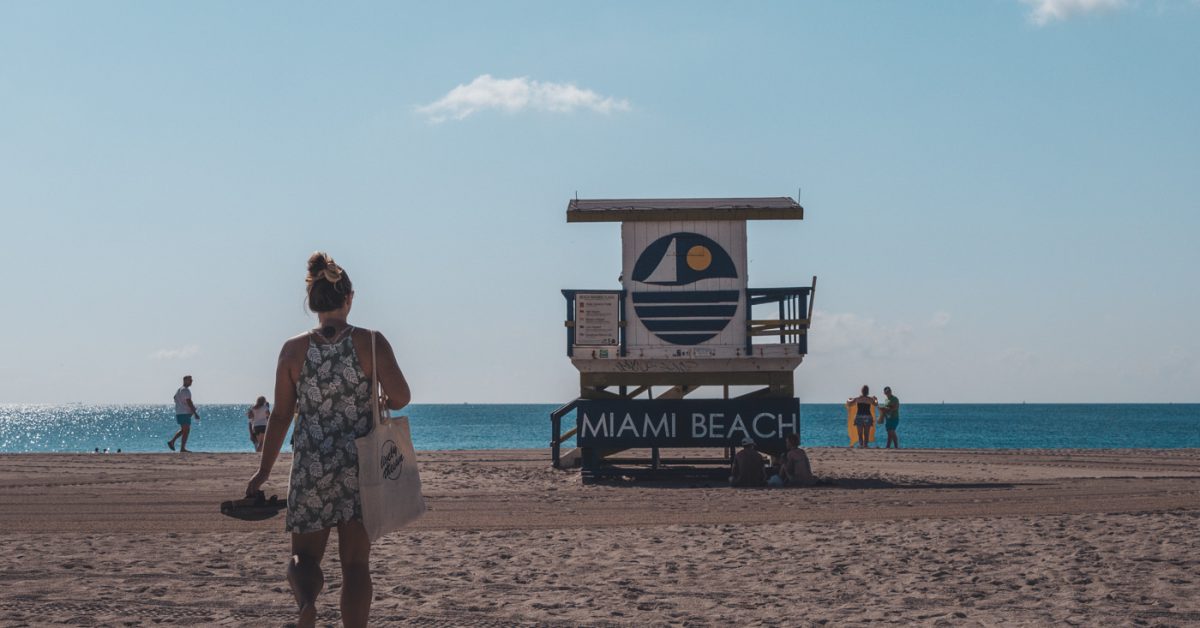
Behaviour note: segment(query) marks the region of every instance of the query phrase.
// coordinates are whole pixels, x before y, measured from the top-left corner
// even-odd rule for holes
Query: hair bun
[[[310,280],[318,277],[333,261],[331,257],[326,253],[321,251],[316,251],[309,257],[307,267]]]
[[[322,251],[316,251],[308,259],[308,272],[306,278],[309,306],[312,311],[317,312],[331,311],[342,307],[347,297],[354,289],[347,273],[326,253]]]
[[[341,280],[343,276],[343,271],[327,253],[318,251],[309,257],[307,283],[311,283],[319,279],[323,279],[331,284],[338,284]]]

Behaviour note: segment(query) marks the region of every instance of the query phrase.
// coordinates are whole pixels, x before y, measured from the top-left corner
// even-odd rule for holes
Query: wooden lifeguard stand
[[[566,214],[568,222],[620,222],[623,247],[621,289],[561,291],[566,299],[567,354],[580,374],[580,396],[552,413],[552,461],[558,469],[580,465],[585,479],[615,475],[653,475],[670,471],[690,473],[706,470],[719,475],[744,437],[753,437],[760,451],[775,455],[783,452],[785,435],[800,432],[799,403],[794,395],[793,372],[805,357],[816,276],[808,287],[748,288],[746,220],[801,220],[804,209],[790,197],[764,198],[631,199],[570,200]],[[664,448],[720,447],[724,454],[707,458],[669,459],[660,454]],[[721,391],[718,398],[684,398],[705,386]],[[575,410],[577,423],[564,434],[561,418]],[[730,386],[753,386],[754,391],[730,399]],[[620,457],[630,449],[649,450],[649,457]],[[574,436],[579,447],[563,454],[562,445]]]

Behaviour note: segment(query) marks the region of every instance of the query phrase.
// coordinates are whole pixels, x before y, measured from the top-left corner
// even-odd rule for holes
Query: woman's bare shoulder
[[[382,331],[356,326],[353,332],[354,341],[357,346],[361,346],[370,347],[371,335],[374,335],[376,343],[381,346],[390,346]]]
[[[304,332],[285,341],[281,350],[281,356],[300,354],[306,353],[309,341],[309,332]]]

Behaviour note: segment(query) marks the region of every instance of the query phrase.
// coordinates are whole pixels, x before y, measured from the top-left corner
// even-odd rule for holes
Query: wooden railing
[[[579,399],[575,399],[554,411],[550,414],[552,431],[550,444],[552,453],[552,463],[555,468],[559,468],[560,464],[560,449],[562,444],[570,438],[574,436],[576,432],[576,428],[572,428],[566,433],[561,433],[561,418],[576,408]]]
[[[753,338],[758,337],[778,337],[781,344],[799,344],[800,353],[807,353],[807,331],[811,324],[813,303],[817,278],[814,275],[811,286],[779,288],[746,288],[747,312],[751,314],[753,306],[774,303],[778,304],[778,317],[770,319],[754,319],[748,316],[747,323],[746,352],[751,355],[753,349]]]

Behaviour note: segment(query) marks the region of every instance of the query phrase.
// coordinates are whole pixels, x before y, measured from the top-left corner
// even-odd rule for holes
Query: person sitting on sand
[[[255,405],[248,409],[247,416],[249,420],[249,424],[250,440],[254,445],[256,453],[261,451],[264,433],[265,434],[270,411],[270,405],[266,400],[264,396],[259,396]]]
[[[869,396],[869,388],[866,384],[861,387],[861,395],[847,401],[846,405],[855,409],[855,425],[858,437],[858,447],[863,448],[870,447],[869,442],[873,420],[871,409],[878,404],[876,397]]]
[[[810,463],[805,451],[799,448],[799,438],[795,433],[786,435],[787,452],[784,457],[780,469],[780,476],[785,486],[809,486],[817,484],[817,480],[812,473]]]
[[[735,455],[732,465],[731,474],[731,485],[737,487],[760,487],[766,485],[766,465],[761,455],[757,452],[755,441],[747,435],[742,442],[743,449]]]
[[[187,375],[183,377],[183,386],[176,391],[174,398],[176,420],[180,428],[166,444],[174,452],[176,440],[182,438],[179,452],[191,452],[186,448],[193,415],[197,421],[201,419],[192,400],[190,386],[193,382],[192,376]]]
[[[325,253],[317,252],[308,259],[307,289],[308,307],[318,315],[318,328],[285,341],[278,361],[275,391],[276,407],[270,413],[258,472],[249,481],[245,495],[254,496],[268,479],[284,441],[294,413],[298,411],[293,437],[293,457],[287,503],[286,529],[291,533],[291,552],[286,575],[299,609],[298,627],[314,627],[317,617],[317,597],[325,585],[321,564],[331,529],[337,527],[342,580],[340,607],[344,626],[367,626],[372,597],[369,536],[364,525],[358,475],[358,457],[355,439],[371,432],[376,391],[371,389],[373,370],[384,391],[389,409],[401,409],[411,401],[410,388],[384,335],[347,324],[355,294],[348,274]],[[378,356],[371,354],[373,336]]]

